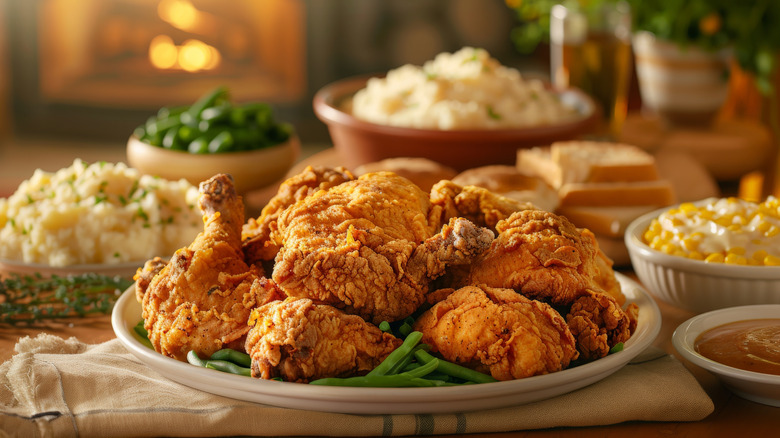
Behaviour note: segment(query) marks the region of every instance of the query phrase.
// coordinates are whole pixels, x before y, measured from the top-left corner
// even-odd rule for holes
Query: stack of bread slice
[[[625,230],[629,223],[646,212],[676,203],[675,189],[669,181],[660,178],[654,157],[646,151],[631,145],[620,143],[585,141],[554,142],[552,145],[518,150],[517,167],[523,173],[539,177],[558,191],[559,205],[555,212],[566,217],[579,227],[590,229],[596,236],[603,251],[614,260],[617,265],[630,263],[623,241]]]

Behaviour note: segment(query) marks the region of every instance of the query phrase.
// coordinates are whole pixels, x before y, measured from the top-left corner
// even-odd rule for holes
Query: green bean
[[[387,374],[397,374],[403,372],[413,361],[415,359],[414,352],[419,349],[423,349],[428,350],[430,347],[426,344],[419,344],[414,347],[411,353],[404,357],[403,359],[393,366]]]
[[[187,360],[190,364],[195,365],[201,367],[205,367],[206,365],[206,361],[202,360],[199,356],[194,350],[190,350],[187,355]]]
[[[292,124],[275,122],[271,105],[261,102],[256,102],[235,106],[230,101],[229,90],[224,86],[220,86],[201,96],[191,106],[163,107],[158,110],[156,116],[151,117],[141,126],[137,127],[134,132],[141,140],[153,145],[176,150],[186,150],[191,153],[199,154],[227,152],[239,150],[253,150],[275,145],[288,140],[295,133]],[[172,128],[178,128],[173,133]]]
[[[205,368],[207,368],[238,375],[247,376],[251,376],[251,369],[249,368],[243,367],[235,363],[224,360],[202,360],[194,350],[190,350],[187,355],[187,360],[190,364]]]
[[[209,140],[205,136],[201,136],[192,141],[188,146],[188,152],[195,154],[203,154],[208,153]]]
[[[164,119],[176,115],[180,115],[184,112],[188,110],[189,106],[183,105],[184,106],[170,107],[162,107],[158,110],[157,115],[157,119]]]
[[[609,354],[613,354],[622,351],[624,347],[624,343],[620,342],[616,344],[609,350]]]
[[[204,362],[206,368],[212,369],[233,374],[251,377],[251,369],[249,368],[240,366],[232,362],[227,361],[223,360],[208,360]]]
[[[151,135],[155,135],[157,133],[162,133],[173,127],[181,125],[180,116],[176,115],[163,119],[159,119],[155,117],[151,117],[147,122],[146,126],[146,130],[147,134]]]
[[[439,365],[439,360],[434,358],[434,359],[422,365],[411,370],[403,372],[395,375],[406,376],[412,378],[423,377],[436,370]]]
[[[209,142],[208,147],[208,151],[211,153],[215,153],[226,152],[231,151],[235,149],[235,141],[230,131],[223,131],[218,134]]]
[[[180,120],[182,124],[193,128],[197,129],[200,119],[193,115],[188,111],[180,114]]]
[[[144,321],[142,318],[134,327],[135,333],[141,338],[141,342],[146,346],[153,349],[152,345],[148,338],[148,332],[144,326]]]
[[[497,382],[498,380],[489,375],[475,371],[448,361],[437,359],[424,350],[418,350],[413,353],[419,362],[427,363],[433,360],[438,360],[438,365],[437,370],[445,374],[475,383],[488,383]]]
[[[263,138],[262,132],[256,127],[240,127],[231,129],[236,145],[244,147],[248,149],[250,148],[254,148],[262,142]]]
[[[391,327],[388,321],[382,321],[378,326],[379,329],[384,332],[389,332],[391,331]]]
[[[235,127],[241,127],[246,126],[247,122],[247,110],[242,107],[235,107],[230,111],[229,120],[230,124]]]
[[[221,100],[227,100],[229,94],[227,88],[224,86],[218,86],[210,92],[202,96],[189,108],[188,112],[196,119],[200,119],[202,113],[205,109],[214,105]]]
[[[223,360],[231,362],[246,367],[251,367],[251,357],[247,354],[233,349],[226,348],[219,350],[211,355],[210,359],[215,360]]]
[[[172,127],[166,131],[163,137],[162,142],[162,146],[167,149],[178,150],[184,149],[184,146],[181,141],[179,134],[179,127]]]
[[[401,345],[392,352],[376,367],[368,373],[368,376],[379,376],[388,374],[398,362],[402,362],[404,358],[412,354],[415,346],[419,343],[422,337],[422,332],[416,331],[409,334]]]
[[[228,118],[231,112],[232,107],[229,103],[225,102],[219,105],[206,108],[202,111],[200,118],[202,120],[211,122],[220,121]]]
[[[268,136],[274,143],[279,143],[288,140],[291,135],[293,131],[292,125],[284,123],[269,127]]]
[[[270,110],[270,107],[265,106],[267,108],[257,111],[254,117],[257,124],[263,129],[267,129],[273,126],[274,124],[273,116]]]
[[[193,140],[202,133],[197,129],[187,125],[181,125],[179,128],[179,137],[181,141],[187,144]]]

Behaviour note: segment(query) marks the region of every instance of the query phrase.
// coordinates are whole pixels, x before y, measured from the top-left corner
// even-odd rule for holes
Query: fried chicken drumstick
[[[137,284],[141,290],[137,294],[142,300],[143,316],[151,343],[159,353],[184,361],[190,349],[207,356],[224,347],[243,349],[244,338],[249,329],[247,322],[251,309],[268,301],[282,297],[272,283],[263,277],[258,267],[246,265],[241,248],[241,228],[244,221],[244,207],[240,197],[236,194],[231,177],[222,173],[200,184],[199,206],[203,213],[204,229],[188,247],[179,249],[167,264],[157,261],[147,262],[146,271],[142,267],[136,275]]]

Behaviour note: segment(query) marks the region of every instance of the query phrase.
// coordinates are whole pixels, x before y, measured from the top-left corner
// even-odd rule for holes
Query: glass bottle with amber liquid
[[[631,20],[630,9],[627,4],[608,2],[591,10],[579,9],[572,9],[562,5],[553,6],[550,20],[551,78],[553,85],[558,88],[577,87],[594,98],[602,113],[603,123],[596,134],[600,137],[616,138],[626,117],[628,106],[628,96],[632,71],[630,38],[631,30]]]

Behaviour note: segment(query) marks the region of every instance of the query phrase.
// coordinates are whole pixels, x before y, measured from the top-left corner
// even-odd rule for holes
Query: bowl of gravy
[[[726,387],[735,394],[746,399],[771,406],[780,407],[780,304],[768,304],[726,308],[697,315],[680,325],[675,331],[672,337],[673,346],[684,358],[718,376]]]

